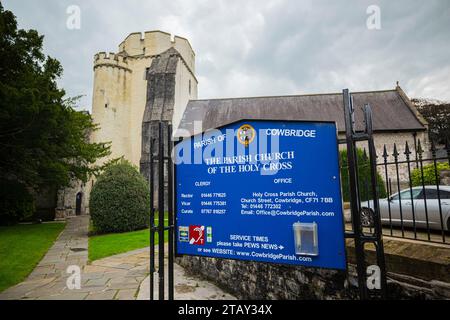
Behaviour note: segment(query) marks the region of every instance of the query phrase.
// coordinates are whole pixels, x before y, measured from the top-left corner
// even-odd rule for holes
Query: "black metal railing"
[[[406,142],[401,148],[395,143],[389,148],[384,144],[382,155],[377,155],[377,163],[378,179],[383,180],[378,185],[380,197],[380,212],[383,229],[383,235],[440,243],[450,243],[450,188],[449,183],[450,177],[442,179],[441,175],[450,168],[450,152],[449,143],[439,148],[431,141],[427,147],[419,140],[412,146]],[[363,221],[370,221],[366,214],[371,211],[363,210],[365,208],[373,209],[373,203],[370,198],[363,197],[370,192],[363,192],[361,197]],[[366,177],[359,177],[364,189],[370,187]],[[368,162],[364,161],[360,165],[361,167],[368,166]],[[365,227],[372,229],[369,222]],[[348,170],[343,165],[342,170]],[[363,156],[367,158],[365,150]]]
[[[380,218],[379,204],[378,200],[380,196],[377,186],[377,160],[373,132],[372,110],[369,104],[365,104],[363,108],[365,129],[364,132],[356,132],[354,128],[355,110],[352,96],[348,89],[344,89],[343,94],[344,114],[346,133],[346,139],[338,142],[346,145],[346,160],[343,152],[341,159],[341,163],[347,166],[346,171],[340,171],[348,178],[345,182],[348,189],[344,191],[350,203],[351,223],[349,230],[346,227],[345,238],[354,243],[354,250],[356,261],[356,268],[359,292],[360,299],[386,299],[387,293],[387,282],[383,240],[382,235],[382,228]],[[366,255],[366,251],[369,247],[374,249],[376,255],[375,262],[375,266],[372,261],[370,265],[377,268],[379,281],[377,285],[373,287],[368,286],[369,263]],[[360,177],[362,172],[366,173],[367,179],[370,184],[367,184],[366,197],[373,199],[371,209],[363,210],[362,206],[361,197],[364,190],[360,182]],[[360,155],[357,146],[360,143],[364,143],[368,146],[369,156],[364,151],[365,159],[359,159]],[[370,233],[367,232],[367,226],[364,225],[363,211],[370,211]],[[361,171],[361,165],[367,166]]]
[[[155,137],[150,137],[149,156],[149,175],[148,179],[149,183],[150,199],[150,266],[150,300],[155,300],[155,278],[157,270],[157,277],[158,299],[163,301],[166,297],[169,300],[174,300],[174,218],[173,202],[174,198],[174,188],[173,181],[174,169],[171,155],[173,147],[172,134],[172,126],[169,122],[160,121],[155,123]],[[166,272],[165,269],[165,235],[167,235],[167,240],[168,244],[167,253],[168,258],[167,265],[167,274],[168,282],[166,286],[165,279]],[[158,236],[158,251],[156,256],[156,248],[155,241]],[[167,223],[165,218],[167,212]],[[157,225],[155,219],[158,219]]]

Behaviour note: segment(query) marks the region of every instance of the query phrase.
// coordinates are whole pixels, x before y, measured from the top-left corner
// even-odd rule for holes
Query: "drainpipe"
[[[416,168],[418,168],[417,155],[417,132],[413,132],[414,145],[415,155],[415,161],[416,159],[415,164]]]

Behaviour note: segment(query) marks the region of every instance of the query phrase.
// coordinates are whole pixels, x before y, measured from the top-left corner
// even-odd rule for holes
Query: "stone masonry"
[[[172,124],[172,120],[174,113],[174,109],[176,86],[176,71],[181,57],[175,48],[171,48],[154,59],[147,73],[147,100],[144,115],[142,122],[142,139],[140,167],[140,173],[149,180],[150,174],[150,149],[151,139],[153,139],[153,152],[158,154],[160,140],[159,138],[159,123],[163,122],[162,129],[162,138],[164,150],[164,156],[168,156],[168,125]],[[157,159],[154,159],[154,190],[158,191],[158,178],[157,167],[158,169]],[[165,167],[165,183],[164,191],[167,200],[167,167]],[[158,197],[155,191],[154,205],[157,205]]]

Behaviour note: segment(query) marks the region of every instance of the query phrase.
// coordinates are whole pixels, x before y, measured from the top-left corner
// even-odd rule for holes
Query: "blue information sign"
[[[176,246],[177,254],[193,255],[337,269],[346,269],[346,261],[336,124],[330,123],[252,120],[238,122],[185,139],[175,146],[176,181]]]

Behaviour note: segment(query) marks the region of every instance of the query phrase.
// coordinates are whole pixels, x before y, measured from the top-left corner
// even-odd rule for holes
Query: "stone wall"
[[[441,185],[445,185],[450,186],[450,170],[442,170],[440,173],[440,183]]]
[[[332,270],[304,268],[254,262],[197,257],[186,257],[178,258],[178,263],[184,267],[192,274],[203,277],[215,283],[220,287],[234,295],[239,299],[286,299],[290,300],[297,299],[343,299],[355,296],[356,292],[352,290],[347,290],[346,272]]]
[[[183,257],[177,259],[177,263],[184,267],[189,274],[199,276],[213,282],[226,291],[234,295],[239,299],[249,299],[276,300],[280,299],[293,300],[336,300],[358,299],[357,279],[355,265],[349,265],[348,278],[346,272],[322,269],[317,269],[251,262],[198,257]],[[439,281],[426,281],[422,279],[388,272],[388,299],[450,299],[450,284]]]
[[[374,139],[376,150],[378,156],[377,163],[383,163],[384,159],[382,155],[384,151],[384,146],[386,146],[386,150],[388,155],[387,162],[394,162],[394,144],[397,148],[398,156],[398,161],[406,161],[405,149],[405,145],[407,141],[411,154],[410,155],[410,160],[415,160],[417,155],[415,150],[415,146],[417,147],[418,142],[420,139],[421,146],[424,151],[422,158],[427,159],[431,156],[429,150],[428,136],[426,131],[418,132],[414,135],[413,132],[395,133],[379,133],[375,134]],[[408,169],[406,164],[399,164],[399,176],[400,182],[409,182]],[[389,179],[390,177],[394,184],[397,180],[396,174],[397,174],[395,165],[388,165],[387,168]],[[378,166],[378,171],[385,180],[384,166]],[[411,163],[411,170],[417,166],[413,163]]]
[[[58,191],[57,196],[57,201],[55,211],[55,219],[65,219],[66,217],[75,216],[76,214],[76,203],[77,195],[80,194],[81,196],[81,208],[80,215],[89,214],[89,206],[88,208],[90,192],[92,186],[92,182],[84,183],[79,180],[73,180],[69,187],[64,188]]]
[[[421,146],[424,151],[422,158],[427,159],[431,157],[429,146],[428,136],[426,131],[420,131],[418,132],[401,132],[375,133],[374,136],[375,147],[378,158],[377,159],[377,164],[382,164],[384,161],[383,155],[385,146],[388,155],[387,162],[394,162],[394,145],[396,146],[398,154],[398,161],[406,161],[405,149],[405,145],[407,141],[411,153],[410,156],[410,162],[416,159],[415,145],[417,147],[418,142],[420,139]],[[401,163],[398,166],[400,188],[407,187],[409,181],[408,168],[407,164]],[[387,167],[387,176],[391,181],[393,193],[397,192],[397,170],[395,164],[389,164]],[[386,183],[386,176],[385,167],[382,165],[378,165],[377,170]],[[368,152],[367,142],[358,142],[357,144],[358,148],[364,149]],[[412,162],[410,164],[410,171],[417,167],[416,163]],[[340,145],[340,150],[346,149],[346,145]],[[339,134],[339,138],[343,139],[345,136],[343,133]],[[429,163],[424,161],[424,165]]]
[[[303,267],[211,258],[185,256],[177,258],[177,262],[184,267],[188,273],[206,278],[240,299],[288,299],[292,300],[315,299],[358,299],[357,279],[354,262],[353,247],[348,244],[348,272],[333,270],[307,268]],[[435,247],[425,244],[411,243],[388,239],[385,243],[385,250],[388,275],[388,299],[450,299],[450,279],[448,274],[450,251],[447,247]],[[367,257],[369,264],[374,262],[374,253],[368,250]]]

